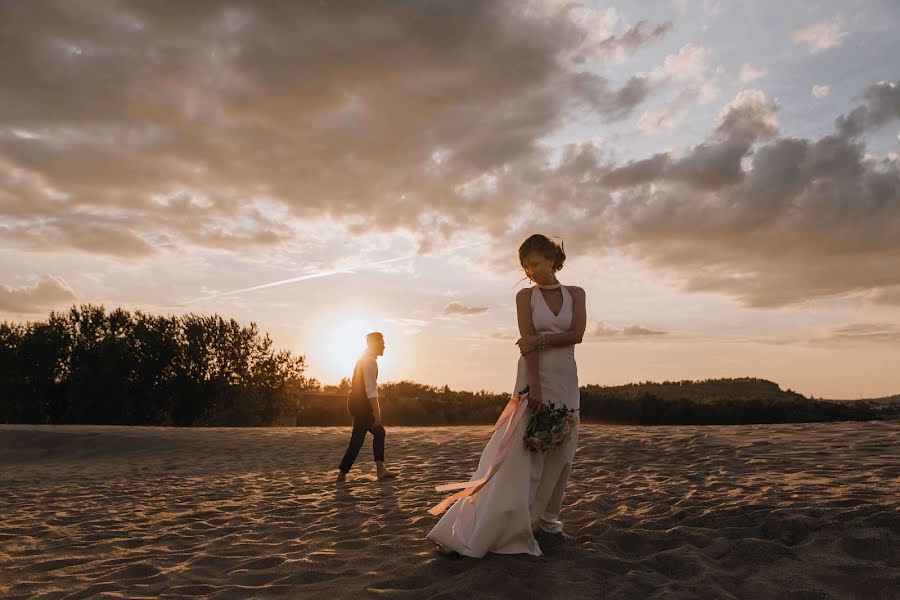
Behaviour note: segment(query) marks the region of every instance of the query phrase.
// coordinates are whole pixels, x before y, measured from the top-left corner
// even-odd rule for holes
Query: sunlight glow
[[[329,324],[322,334],[322,351],[323,369],[338,376],[335,383],[342,377],[351,377],[356,360],[366,348],[365,335],[371,331],[377,330],[374,320],[365,315],[355,311],[344,314],[333,320],[325,320]]]

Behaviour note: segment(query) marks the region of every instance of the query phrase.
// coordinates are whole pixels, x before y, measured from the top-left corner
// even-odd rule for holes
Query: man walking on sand
[[[373,434],[373,448],[378,480],[395,478],[398,474],[385,468],[384,463],[385,430],[381,422],[381,413],[377,391],[377,376],[378,372],[377,357],[383,355],[385,347],[383,336],[380,332],[373,332],[366,335],[367,348],[357,362],[353,373],[347,408],[354,420],[350,442],[340,465],[336,482],[343,482],[351,468],[365,439],[366,431]]]

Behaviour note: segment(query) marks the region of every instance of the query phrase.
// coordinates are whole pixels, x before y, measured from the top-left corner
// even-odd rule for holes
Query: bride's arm
[[[516,296],[517,317],[520,337],[533,336],[535,332],[533,324],[530,304],[532,288],[526,288],[519,291]],[[524,355],[526,364],[528,384],[531,390],[540,388],[538,352],[529,352]],[[517,393],[521,390],[515,390]]]
[[[586,327],[586,295],[584,290],[579,287],[572,286],[568,288],[572,296],[573,304],[573,317],[571,327],[568,331],[552,334],[544,334],[544,345],[564,346],[581,343]]]

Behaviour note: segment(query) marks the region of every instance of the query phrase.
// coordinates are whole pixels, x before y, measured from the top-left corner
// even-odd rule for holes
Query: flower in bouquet
[[[563,405],[558,407],[552,402],[543,404],[532,414],[523,438],[526,448],[533,452],[544,452],[558,448],[567,441],[577,421],[577,409],[570,409]],[[526,386],[526,388],[520,392],[520,396],[528,393],[530,387]]]

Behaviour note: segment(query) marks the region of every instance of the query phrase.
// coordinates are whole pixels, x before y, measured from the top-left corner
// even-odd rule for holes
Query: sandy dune
[[[75,426],[0,426],[0,598],[148,598],[186,596],[216,598],[765,598],[900,598],[900,422],[741,426],[584,426],[562,516],[571,539],[540,538],[545,557],[488,555],[484,560],[450,559],[437,555],[424,536],[436,520],[425,511],[442,497],[432,486],[465,478],[475,467],[489,427],[388,428],[387,463],[402,470],[402,480],[374,482],[370,436],[345,488],[331,482],[349,436],[349,428],[273,429],[176,429]]]

